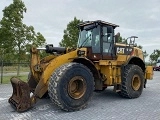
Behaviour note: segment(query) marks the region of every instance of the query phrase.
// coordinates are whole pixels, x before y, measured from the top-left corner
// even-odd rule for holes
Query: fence
[[[27,81],[29,70],[30,72],[29,63],[30,62],[26,62],[24,61],[25,62],[20,62],[19,64],[16,62],[3,62],[1,59],[0,64],[0,81],[1,85],[3,83],[10,83],[10,78],[14,76],[19,77],[20,79],[25,81],[26,79]],[[155,65],[152,63],[146,63],[146,65]]]
[[[18,77],[23,80],[25,80],[23,81],[27,80],[28,75],[29,71],[29,63],[27,62],[23,62],[19,63],[15,62],[8,62],[0,61],[0,81],[1,85],[3,83],[10,83],[10,78],[14,76]]]

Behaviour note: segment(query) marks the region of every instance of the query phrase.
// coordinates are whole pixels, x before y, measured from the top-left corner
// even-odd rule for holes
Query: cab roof
[[[97,21],[85,21],[79,24],[79,26],[83,26],[95,23],[96,25],[96,23],[105,25],[112,26],[114,28],[119,27],[119,25],[114,24],[100,20],[95,20]]]

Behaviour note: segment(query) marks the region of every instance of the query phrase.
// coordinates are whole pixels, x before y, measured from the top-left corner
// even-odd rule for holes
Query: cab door
[[[101,51],[102,55],[102,59],[109,60],[117,59],[116,58],[116,56],[114,44],[114,30],[112,26],[102,26],[102,27],[101,31],[102,35],[101,39],[102,37],[101,41],[102,47]]]
[[[87,56],[90,60],[95,61],[103,60],[102,59],[101,48],[102,44],[101,46],[100,30],[100,26],[98,25],[97,27],[92,30],[92,34],[91,45],[90,47],[87,47]]]

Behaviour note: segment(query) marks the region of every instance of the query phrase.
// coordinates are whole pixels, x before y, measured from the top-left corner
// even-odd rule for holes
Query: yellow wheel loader
[[[146,66],[144,61],[143,52],[142,50],[136,47],[135,40],[136,36],[132,36],[126,39],[126,43],[118,43],[119,34],[114,35],[114,29],[119,26],[117,25],[99,20],[95,21],[87,21],[79,24],[78,27],[80,31],[78,43],[77,48],[73,48],[55,47],[52,45],[48,45],[44,48],[40,48],[32,47],[31,52],[30,71],[27,83],[15,77],[11,78],[11,82],[13,89],[13,94],[9,99],[9,103],[16,108],[17,112],[22,112],[27,110],[35,104],[39,98],[42,98],[44,94],[48,93],[50,100],[62,109],[66,111],[75,111],[80,110],[86,107],[88,102],[91,98],[94,91],[100,91],[104,90],[109,86],[113,86],[113,90],[123,97],[130,98],[136,98],[140,96],[143,90],[146,85],[147,79],[152,79],[153,73],[152,66]],[[39,50],[44,50],[48,53],[50,53],[50,55],[40,59],[39,54]]]

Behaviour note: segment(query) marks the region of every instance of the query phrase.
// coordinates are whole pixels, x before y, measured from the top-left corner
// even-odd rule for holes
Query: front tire
[[[121,91],[119,93],[120,96],[128,98],[138,98],[142,93],[144,87],[144,83],[145,79],[144,78],[144,74],[142,70],[139,66],[130,64],[126,66],[124,72],[124,73],[122,77]]]
[[[51,100],[62,109],[66,111],[75,111],[80,110],[86,107],[88,102],[91,98],[93,93],[94,87],[94,79],[92,74],[89,69],[85,66],[81,64],[77,63],[67,63],[56,69],[52,76],[51,76],[48,88],[49,95]]]

